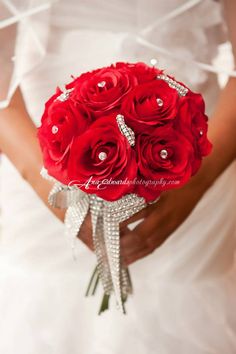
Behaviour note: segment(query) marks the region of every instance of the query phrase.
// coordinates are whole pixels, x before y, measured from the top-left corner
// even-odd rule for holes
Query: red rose
[[[176,90],[169,87],[167,83],[161,80],[156,80],[149,83],[143,84],[136,87],[126,96],[122,104],[121,112],[125,117],[127,124],[136,131],[140,132],[145,131],[152,131],[154,128],[174,120],[178,112],[179,96]]]
[[[156,79],[157,75],[162,73],[163,71],[153,66],[151,67],[142,62],[134,63],[127,63],[119,62],[114,66],[117,68],[125,68],[131,72],[137,79],[139,84],[152,81]]]
[[[188,181],[192,173],[193,153],[193,148],[190,142],[170,125],[165,125],[165,126],[157,128],[149,135],[144,133],[139,135],[137,138],[136,146],[138,158],[138,168],[139,182],[136,186],[136,193],[141,196],[143,196],[149,201],[156,199],[162,191],[181,186]],[[142,184],[141,181],[150,181],[150,184]]]
[[[69,100],[62,102],[55,99],[61,92],[58,90],[56,94],[46,103],[45,108],[40,127],[38,130],[38,135],[43,153],[44,165],[47,169],[49,174],[66,185],[68,183],[67,170],[67,163],[71,145],[74,138],[76,136],[83,133],[91,122],[90,116],[85,108],[81,105],[75,104]]]
[[[136,77],[129,71],[124,68],[117,69],[113,67],[108,67],[89,73],[84,74],[69,85],[66,87],[74,87],[71,97],[73,101],[85,104],[90,110],[95,118],[109,114],[120,107],[123,96],[127,94],[138,83]]]
[[[127,140],[120,132],[114,115],[101,118],[94,122],[85,133],[73,141],[68,167],[68,174],[72,184],[76,184],[81,189],[88,193],[93,193],[106,200],[116,200],[126,194],[131,193],[133,188],[132,184],[124,183],[115,184],[119,181],[133,180],[137,173],[137,165],[135,157],[135,151],[132,149]],[[107,178],[110,182],[105,181]]]
[[[181,102],[177,118],[175,124],[176,128],[180,130],[190,141],[194,143],[196,155],[197,159],[201,160],[203,156],[207,156],[211,152],[212,146],[207,137],[208,125],[208,118],[205,113],[205,106],[202,95],[190,92]]]

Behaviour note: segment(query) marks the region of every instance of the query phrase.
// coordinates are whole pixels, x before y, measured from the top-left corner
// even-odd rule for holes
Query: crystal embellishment
[[[100,152],[98,156],[98,158],[102,161],[104,161],[107,157],[107,153],[105,152]]]
[[[162,159],[166,159],[168,156],[168,151],[166,149],[162,149],[160,152],[160,156]]]
[[[68,100],[68,99],[70,96],[70,94],[73,90],[73,88],[69,89],[67,89],[60,94],[56,99],[57,100],[63,102],[67,100]]]
[[[51,130],[52,132],[52,134],[56,134],[58,132],[59,128],[55,125],[53,125]]]
[[[187,88],[180,84],[179,83],[168,76],[163,74],[159,74],[158,76],[157,74],[157,79],[163,80],[164,81],[168,84],[170,88],[174,88],[178,93],[181,96],[186,96],[186,95],[188,92],[188,88]]]
[[[200,136],[203,136],[204,133],[203,130],[200,130],[199,133]]]
[[[156,99],[158,100],[156,100],[159,107],[162,107],[163,105],[163,100],[159,98]]]
[[[124,116],[120,114],[119,113],[116,117],[117,123],[120,131],[127,139],[131,147],[135,145],[135,135],[132,129],[126,125],[124,118]]]
[[[154,58],[153,57],[150,61],[151,65],[154,66],[157,64],[157,60]]]
[[[102,81],[98,83],[97,86],[101,88],[105,87],[106,83],[106,81]]]

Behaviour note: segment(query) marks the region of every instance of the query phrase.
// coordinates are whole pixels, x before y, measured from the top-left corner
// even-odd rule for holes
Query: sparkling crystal
[[[107,157],[107,153],[105,152],[100,152],[98,156],[101,161],[105,160]]]
[[[133,146],[135,145],[135,135],[132,129],[126,125],[125,121],[124,120],[124,116],[120,114],[119,113],[116,117],[117,123],[121,133],[126,137],[130,145]]]
[[[157,64],[157,60],[154,58],[153,57],[150,61],[151,65],[154,66]]]
[[[159,74],[158,76],[157,74],[157,79],[160,79],[164,81],[168,84],[170,88],[172,88],[176,90],[180,96],[184,96],[188,93],[188,89],[174,80],[167,76],[168,75]]]
[[[97,86],[101,88],[102,88],[106,85],[106,81],[102,81],[98,83]]]
[[[116,117],[117,121],[120,122],[124,122],[124,116],[120,114],[119,113]]]
[[[160,156],[162,159],[166,159],[168,156],[168,151],[166,149],[162,149],[160,152]]]
[[[53,125],[51,130],[52,132],[52,134],[56,134],[58,131],[59,130],[57,126],[55,125]]]
[[[157,98],[157,102],[158,106],[162,107],[163,105],[163,100],[159,98]]]
[[[69,95],[66,91],[64,94],[63,92],[60,96],[59,95],[57,99],[60,101],[62,101],[62,102],[67,100],[69,97]]]
[[[200,130],[199,133],[200,136],[203,136],[204,133],[203,130]]]
[[[67,100],[69,98],[70,94],[73,90],[73,88],[69,89],[67,89],[60,94],[56,99],[57,100],[63,102]]]

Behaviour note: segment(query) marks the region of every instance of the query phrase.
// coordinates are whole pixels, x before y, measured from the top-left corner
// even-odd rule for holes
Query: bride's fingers
[[[144,218],[143,222],[140,223],[133,228],[133,230],[144,237],[145,237],[146,234],[150,234],[154,232],[157,224],[158,226],[160,222],[160,221],[164,219],[165,221],[165,217],[167,213],[171,210],[171,203],[172,202],[168,203],[168,192],[166,192],[166,194],[153,204],[148,205],[147,207],[129,219],[122,223],[122,225],[128,225],[143,218]]]
[[[122,248],[121,251],[122,259],[125,265],[128,265],[150,254],[165,241],[166,238],[162,236],[164,235],[162,231],[159,231],[147,238],[146,238],[145,242],[140,243],[135,246],[136,247]]]
[[[153,204],[148,206],[128,219],[124,221],[120,224],[121,227],[126,226],[136,221],[147,217],[155,208],[155,204]]]
[[[134,247],[123,247],[121,250],[122,259],[125,265],[128,265],[150,254],[161,245],[165,241],[167,237],[166,236],[165,230],[164,230],[160,228],[154,233],[147,238],[146,237],[145,243],[140,243]],[[131,236],[134,237],[134,235]]]
[[[84,243],[92,250],[94,249],[93,245],[92,232],[91,215],[92,214],[88,213],[81,227],[77,237]],[[121,238],[130,231],[126,225],[122,224],[120,226],[120,232]]]
[[[149,255],[151,252],[150,248],[146,247],[147,248],[144,248],[139,252],[134,253],[122,256],[122,261],[125,266],[128,266],[138,260],[144,257]]]
[[[126,262],[131,263],[140,258],[141,258],[150,253],[157,247],[161,245],[169,235],[170,232],[169,221],[167,221],[170,217],[164,217],[164,213],[158,213],[155,211],[152,213],[131,231],[130,229],[122,235],[121,240],[121,251],[122,255]],[[166,212],[167,216],[169,213],[167,210]]]
[[[148,243],[147,245],[146,240],[141,240],[140,235],[137,234],[132,231],[131,231],[127,233],[126,234],[121,240],[121,256],[126,260],[130,259],[130,257],[135,257],[137,254],[137,256],[141,253],[146,249],[148,248]]]
[[[148,242],[149,236],[154,233],[157,226],[160,222],[161,217],[159,212],[156,211],[156,205],[150,205],[145,209],[136,214],[125,223],[121,223],[120,227],[121,239],[121,249],[124,255],[128,256],[131,254],[134,259],[139,258],[142,252],[148,252],[149,247]],[[95,248],[93,246],[91,216],[90,213],[88,213],[82,225],[79,233],[78,238],[83,242],[92,250]],[[127,225],[144,218],[144,220],[139,224],[131,231]]]
[[[121,246],[124,248],[131,248],[136,246],[136,248],[138,247],[142,247],[147,241],[151,234],[155,233],[156,229],[160,227],[163,222],[163,219],[160,214],[155,211],[154,211],[149,215],[140,223],[131,230],[128,229],[128,231],[123,233],[121,239]]]
[[[160,227],[160,223],[161,224],[166,221],[161,216],[155,209],[149,216],[136,226],[135,227],[133,230],[134,233],[138,234],[141,239],[146,239],[152,234],[156,231],[156,229]]]

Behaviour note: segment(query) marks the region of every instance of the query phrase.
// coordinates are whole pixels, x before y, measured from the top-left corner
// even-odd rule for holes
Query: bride
[[[211,0],[139,1],[112,0],[24,1],[2,0],[0,4],[0,73],[0,148],[2,153],[0,173],[1,207],[0,282],[0,352],[6,354],[119,354],[123,353],[150,354],[236,354],[236,275],[235,260],[236,238],[236,167],[235,163],[236,149],[236,71],[228,72],[230,77],[224,88],[219,92],[216,75],[218,70],[210,64],[217,53],[218,45],[226,40],[222,12],[226,21],[233,50],[236,57],[236,2],[229,0],[219,2]],[[97,296],[90,299],[83,297],[95,259],[92,247],[89,216],[78,236],[78,260],[74,263],[69,245],[63,236],[63,212],[50,208],[46,200],[52,185],[40,177],[42,158],[36,136],[36,126],[39,125],[44,103],[58,85],[62,85],[70,80],[70,76],[118,61],[144,61],[148,63],[156,57],[158,67],[165,68],[193,89],[203,93],[210,117],[209,136],[214,148],[212,154],[205,159],[199,172],[185,187],[165,193],[158,202],[136,215],[121,227],[122,255],[132,274],[134,294],[127,302],[128,315],[123,316],[113,307],[101,316],[97,316],[98,302]],[[227,72],[224,66],[220,71]]]

